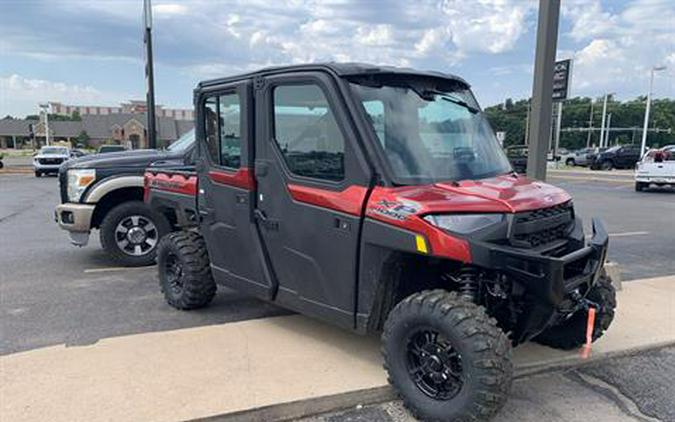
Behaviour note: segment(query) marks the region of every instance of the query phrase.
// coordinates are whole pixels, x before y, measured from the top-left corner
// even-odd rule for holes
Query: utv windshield
[[[187,132],[180,137],[166,148],[169,151],[177,153],[181,153],[185,151],[193,145],[195,141],[195,131],[196,130],[192,129]]]
[[[459,85],[440,88],[434,81],[414,80],[413,82],[369,83],[352,82],[352,88],[362,105],[378,139],[397,183],[410,184],[482,179],[512,172],[511,167],[489,124],[479,108],[469,89]]]

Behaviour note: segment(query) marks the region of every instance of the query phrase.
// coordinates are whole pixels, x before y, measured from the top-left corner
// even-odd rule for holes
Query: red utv
[[[603,271],[609,236],[599,221],[593,220],[593,238],[587,243],[569,194],[558,188],[515,174],[466,83],[459,77],[440,73],[356,64],[328,64],[283,67],[199,83],[195,91],[197,151],[196,172],[153,170],[146,172],[146,201],[184,230],[164,236],[157,250],[160,285],[168,303],[178,309],[200,308],[210,302],[220,284],[360,333],[381,332],[385,365],[390,381],[414,414],[424,419],[449,421],[489,419],[507,399],[512,376],[511,348],[530,339],[565,350],[585,344],[588,315],[596,315],[591,338],[598,339],[612,322],[615,305],[614,289]]]

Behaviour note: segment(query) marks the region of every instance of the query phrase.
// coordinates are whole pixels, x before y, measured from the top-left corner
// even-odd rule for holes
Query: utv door
[[[255,170],[258,183],[257,220],[278,285],[277,302],[351,328],[354,324],[355,296],[359,236],[363,207],[368,189],[369,174],[337,84],[326,73],[308,72],[291,75],[267,77],[256,92],[258,124]]]
[[[262,297],[271,298],[273,293],[271,280],[265,274],[261,259],[262,249],[253,218],[253,205],[255,194],[255,183],[252,171],[253,132],[252,127],[254,121],[251,98],[252,92],[249,81],[221,86],[200,94],[197,100],[197,127],[199,155],[197,166],[199,181],[198,206],[201,217],[200,230],[206,240],[213,273],[218,283]]]

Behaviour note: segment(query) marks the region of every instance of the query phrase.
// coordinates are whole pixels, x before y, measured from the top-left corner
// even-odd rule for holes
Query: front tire
[[[567,320],[546,330],[533,339],[536,342],[554,348],[564,350],[570,350],[578,348],[584,345],[586,341],[587,312],[582,310],[575,313]],[[611,282],[611,278],[603,274],[599,278],[595,286],[592,287],[587,296],[589,300],[599,305],[600,308],[596,311],[595,323],[592,338],[593,343],[600,338],[610,326],[613,320],[616,306],[616,292]]]
[[[608,171],[612,170],[614,167],[614,166],[613,162],[609,160],[604,160],[606,161],[601,162],[600,167],[601,170]]]
[[[168,304],[175,308],[182,310],[196,309],[208,305],[212,300],[216,292],[217,288],[212,276],[208,254],[204,240],[200,235],[194,232],[186,232],[175,232],[163,237],[159,243],[157,255],[160,286]]]
[[[575,165],[575,160],[572,158],[568,158],[566,161],[566,165],[569,166],[575,166],[576,164]]]
[[[35,177],[40,178],[42,176],[42,172],[38,171],[35,171]]]
[[[482,307],[461,299],[455,293],[442,290],[432,290],[413,294],[402,301],[389,313],[382,336],[382,351],[384,358],[384,366],[389,376],[389,381],[402,399],[406,407],[419,419],[438,421],[469,421],[490,419],[500,410],[506,401],[512,381],[511,343],[505,334],[498,328],[494,319],[488,317]]]
[[[105,251],[122,266],[144,266],[154,264],[156,256],[157,246],[162,236],[170,232],[170,224],[164,216],[153,212],[143,201],[128,201],[116,206],[107,213],[100,225],[100,241]]]
[[[635,191],[640,192],[645,190],[648,186],[648,184],[643,182],[636,182],[635,185]]]

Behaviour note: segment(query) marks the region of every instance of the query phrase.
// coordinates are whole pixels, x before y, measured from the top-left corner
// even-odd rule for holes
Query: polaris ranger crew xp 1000
[[[506,401],[512,378],[511,347],[531,340],[562,349],[573,349],[601,336],[613,319],[616,294],[603,270],[609,236],[598,219],[593,221],[593,237],[587,242],[569,194],[558,188],[515,174],[466,83],[459,77],[440,73],[356,64],[327,64],[272,68],[239,76],[203,82],[195,89],[197,156],[195,172],[149,168],[145,175],[145,198],[152,208],[184,228],[162,238],[157,249],[160,285],[169,304],[181,310],[207,306],[221,284],[360,333],[381,333],[385,366],[390,382],[413,413],[424,420],[469,421],[490,419]]]

